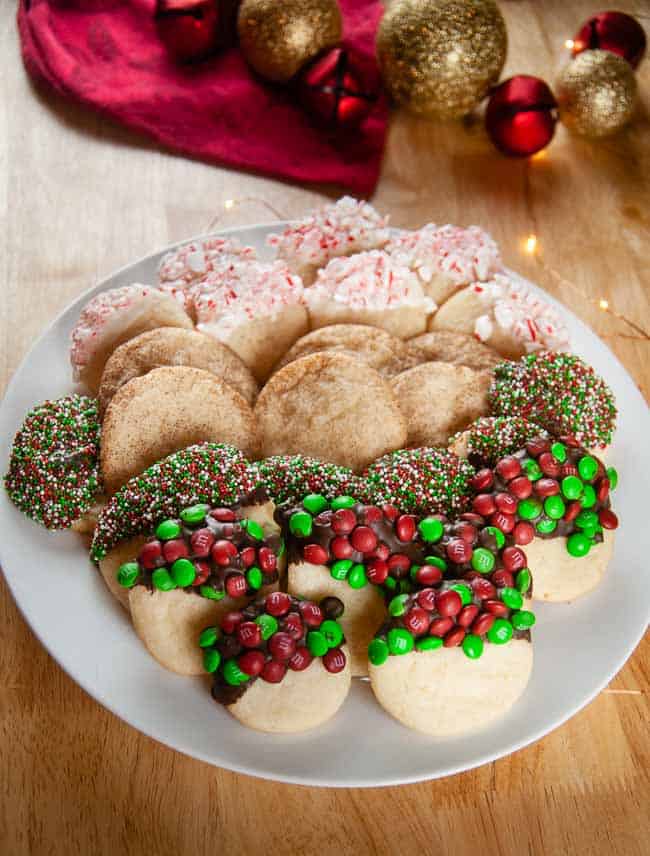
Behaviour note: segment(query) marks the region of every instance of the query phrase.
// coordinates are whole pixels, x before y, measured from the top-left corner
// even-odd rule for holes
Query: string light
[[[604,311],[608,310],[609,306],[609,305],[608,301],[604,299],[600,299],[599,303],[599,307]]]
[[[533,255],[536,253],[538,245],[538,240],[536,234],[530,234],[525,240],[524,245],[526,254]]]
[[[277,220],[284,220],[288,219],[285,215],[276,209],[272,204],[261,198],[255,197],[243,197],[241,198],[228,198],[223,201],[223,210],[214,215],[204,229],[204,233],[211,233],[221,222],[228,212],[244,204],[251,203],[261,205],[274,215]]]
[[[568,50],[572,50],[574,48],[575,44],[573,39],[567,39],[564,43],[564,47]]]
[[[226,199],[224,202],[224,207],[226,210],[230,210],[235,207],[236,203],[236,200],[232,199]]]

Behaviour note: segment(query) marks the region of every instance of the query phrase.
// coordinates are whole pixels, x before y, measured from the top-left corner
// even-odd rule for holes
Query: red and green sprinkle
[[[14,439],[8,472],[5,477],[5,487],[13,503],[29,517],[51,529],[65,529],[89,510],[100,488],[98,463],[100,434],[97,403],[95,399],[74,394],[54,401],[46,401],[29,412]]]
[[[495,367],[489,395],[491,406],[495,414],[503,416],[519,416],[538,423],[554,435],[572,435],[582,445],[606,447],[611,442],[616,422],[617,412],[612,391],[593,369],[576,356],[568,353],[542,351],[524,356],[518,361],[506,361]]]
[[[91,547],[91,556],[94,561],[100,561],[112,547],[122,540],[149,530],[166,518],[174,517],[180,508],[198,503],[228,506],[235,504],[255,488],[255,480],[251,473],[250,464],[239,449],[227,444],[204,443],[172,454],[148,468],[144,473],[129,480],[112,498],[100,514]]]
[[[276,504],[293,503],[301,501],[304,496],[310,494],[322,494],[326,499],[330,500],[339,495],[348,493],[358,479],[350,469],[302,455],[270,456],[250,466],[255,479],[266,489],[269,496]]]
[[[401,511],[419,514],[434,513],[450,514],[467,510],[471,490],[469,482],[475,472],[471,464],[448,450],[426,447],[393,452],[380,458],[368,467],[364,474],[366,481],[364,500],[378,504],[387,503],[397,506]]]
[[[483,466],[493,466],[502,456],[511,454],[525,447],[528,440],[541,436],[548,437],[547,432],[537,424],[519,416],[490,416],[477,418],[464,432],[457,433],[450,441],[450,446],[463,435],[467,434],[467,449],[470,460],[474,458],[480,460]]]

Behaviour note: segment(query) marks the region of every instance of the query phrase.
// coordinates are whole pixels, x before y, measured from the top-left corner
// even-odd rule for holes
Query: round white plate
[[[323,728],[297,736],[270,736],[245,729],[211,699],[204,678],[182,678],[162,670],[138,641],[128,618],[108,592],[74,533],[49,533],[20,514],[0,490],[0,556],[4,573],[18,606],[43,645],[72,678],[104,706],[142,732],[175,749],[218,766],[279,781],[325,786],[380,786],[436,778],[472,768],[512,752],[544,736],[593,699],[625,663],[648,625],[650,596],[644,563],[650,551],[646,488],[650,478],[650,421],[644,400],[623,367],[595,334],[565,309],[575,351],[593,365],[614,389],[621,413],[615,443],[607,459],[621,474],[613,505],[621,520],[614,557],[603,584],[593,593],[572,605],[536,605],[538,620],[534,633],[535,668],[527,692],[504,719],[488,729],[456,739],[435,740],[408,730],[389,717],[374,700],[369,684],[356,680],[341,712]],[[82,307],[92,294],[136,281],[155,282],[160,251],[118,271],[68,307],[35,344],[12,379],[0,410],[0,469],[5,473],[12,439],[27,410],[46,398],[55,398],[73,391],[68,360],[68,337]],[[233,230],[239,238],[269,256],[263,239],[280,224]]]

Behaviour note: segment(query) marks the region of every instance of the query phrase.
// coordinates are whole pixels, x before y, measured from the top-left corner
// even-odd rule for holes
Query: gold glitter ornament
[[[342,19],[337,0],[243,0],[238,13],[238,32],[241,49],[248,63],[264,78],[278,82],[287,82],[311,59],[325,49],[336,46],[342,38]]]
[[[587,50],[577,55],[562,71],[558,80],[556,93],[561,121],[573,132],[589,137],[602,137],[620,130],[631,118],[635,108],[637,87],[633,69],[625,59],[613,53],[602,50]]]
[[[377,51],[384,82],[394,101],[414,113],[432,118],[459,118],[468,113],[479,103],[499,77],[506,58],[507,38],[505,23],[496,3],[491,0],[398,0],[390,5],[381,22],[377,40]]]

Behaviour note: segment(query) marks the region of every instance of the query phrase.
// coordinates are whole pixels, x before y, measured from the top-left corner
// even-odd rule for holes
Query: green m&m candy
[[[510,622],[502,618],[497,618],[487,633],[487,637],[490,643],[499,645],[507,643],[512,638],[513,632],[513,628]]]
[[[575,519],[575,525],[577,529],[586,530],[595,529],[598,525],[598,515],[592,511],[584,510],[579,513]]]
[[[585,481],[591,481],[596,475],[598,471],[598,463],[596,459],[590,455],[586,455],[580,459],[577,466],[580,477]]]
[[[209,506],[206,504],[196,504],[182,510],[180,514],[180,517],[183,522],[189,525],[195,525],[201,523],[204,519],[209,510]]]
[[[393,578],[389,576],[386,579],[383,584],[383,587],[389,591],[394,591],[397,587],[397,581]]]
[[[531,481],[535,481],[542,477],[542,471],[538,463],[533,459],[529,459],[524,462],[523,466],[526,474]]]
[[[573,533],[567,540],[566,545],[568,553],[575,557],[585,557],[591,548],[591,540],[585,533]]]
[[[574,500],[579,498],[583,491],[583,482],[576,476],[567,476],[562,479],[561,486],[562,492],[565,497],[570,500]]]
[[[257,540],[264,540],[264,531],[262,526],[256,521],[249,519],[244,519],[240,521],[240,525],[244,528],[248,535]]]
[[[443,571],[443,572],[447,570],[447,563],[443,558],[435,556],[425,556],[424,563],[438,568]]]
[[[318,632],[323,635],[329,648],[337,647],[343,641],[343,633],[341,628],[337,621],[328,619],[321,623]]]
[[[224,663],[223,670],[223,677],[228,684],[232,686],[237,686],[249,680],[249,676],[240,669],[235,659],[231,658]]]
[[[117,580],[120,586],[127,588],[131,588],[136,583],[139,576],[140,570],[139,566],[137,562],[128,562],[120,566],[117,575]]]
[[[267,640],[278,630],[278,622],[274,617],[267,613],[263,613],[254,620],[260,626],[263,640]]]
[[[354,563],[349,559],[341,559],[334,562],[330,569],[330,575],[335,579],[340,581],[345,580]]]
[[[590,484],[584,484],[583,494],[581,500],[581,504],[582,508],[587,509],[591,508],[595,505],[597,500],[596,493],[594,487]]]
[[[467,634],[463,640],[462,645],[463,651],[468,658],[473,659],[477,659],[481,657],[484,649],[484,643],[480,636],[473,634]]]
[[[565,504],[561,497],[557,495],[546,497],[544,504],[544,511],[548,517],[554,520],[559,520],[564,515],[566,508]]]
[[[540,534],[549,534],[553,532],[557,527],[557,521],[549,518],[544,518],[537,522],[535,527]]]
[[[479,547],[474,550],[471,561],[472,568],[476,571],[482,573],[490,573],[494,567],[495,563],[495,558],[492,552],[485,548]]]
[[[551,447],[551,453],[556,460],[560,463],[565,463],[567,456],[567,452],[566,447],[563,443],[559,442],[554,442]]]
[[[391,616],[396,617],[403,615],[406,610],[406,606],[405,606],[408,595],[406,594],[399,594],[391,600],[388,606],[388,611]]]
[[[332,510],[337,510],[351,507],[355,505],[355,500],[353,497],[346,495],[342,495],[336,497],[332,500],[331,505]]]
[[[523,598],[521,593],[517,589],[510,587],[504,587],[501,592],[500,595],[502,601],[509,609],[516,610],[520,609],[523,604]]]
[[[225,597],[225,593],[226,592],[214,589],[211,585],[202,585],[199,590],[201,595],[202,596],[208,599],[219,601]]]
[[[521,594],[526,595],[530,589],[532,581],[532,574],[528,568],[523,568],[518,573],[515,580],[516,588]]]
[[[207,627],[201,633],[199,639],[199,646],[203,648],[210,647],[215,644],[215,643],[219,637],[219,630],[215,627]]]
[[[414,640],[412,635],[405,628],[392,628],[388,633],[387,641],[390,653],[394,655],[401,655],[406,654],[412,651],[414,647]]]
[[[415,641],[415,649],[419,651],[426,651],[437,650],[443,646],[443,640],[441,637],[431,636],[426,636]]]
[[[324,634],[319,631],[310,631],[306,637],[306,641],[308,649],[313,656],[322,657],[328,651],[330,647]]]
[[[473,595],[472,594],[472,590],[466,585],[462,583],[458,583],[452,586],[451,585],[451,590],[456,591],[459,595],[461,599],[462,605],[464,606],[472,602]]]
[[[246,580],[249,586],[256,591],[261,588],[263,581],[263,575],[261,569],[256,566],[252,566],[246,573]]]
[[[221,656],[216,649],[211,648],[211,649],[205,651],[203,658],[203,665],[206,672],[213,673],[217,670],[221,662]]]
[[[532,612],[525,610],[515,611],[511,616],[510,620],[514,629],[519,631],[528,629],[534,625],[536,621],[536,617]]]
[[[368,582],[364,565],[362,564],[354,564],[351,568],[347,576],[347,581],[349,586],[354,589],[359,589],[364,587]]]
[[[606,469],[606,474],[608,479],[610,483],[610,489],[615,490],[618,484],[618,472],[613,466]]]
[[[368,656],[370,663],[376,666],[382,665],[388,659],[389,653],[389,649],[387,644],[382,638],[375,638],[370,643],[368,647]]]
[[[540,501],[532,497],[520,501],[517,506],[517,513],[522,520],[532,520],[538,517],[542,511],[542,505]]]
[[[313,525],[312,516],[307,512],[301,512],[299,511],[292,514],[289,520],[289,528],[292,534],[302,537],[307,537],[311,534]]]
[[[328,507],[328,503],[326,499],[322,494],[313,493],[304,497],[303,502],[303,507],[311,514],[315,516]]]
[[[418,525],[418,530],[423,541],[428,542],[436,542],[442,537],[444,530],[443,524],[438,518],[428,517],[420,521]]]
[[[172,564],[171,571],[171,576],[177,586],[183,588],[192,584],[196,577],[196,570],[194,565],[189,559],[183,558],[179,558]]]
[[[159,568],[154,570],[151,577],[153,586],[160,591],[169,591],[175,589],[177,585],[166,568]]]
[[[496,542],[497,548],[500,549],[505,545],[505,535],[501,530],[496,527],[492,526],[487,526],[484,530],[494,537]]]
[[[164,541],[173,539],[179,536],[181,532],[181,528],[177,521],[169,519],[162,522],[156,528],[155,533],[157,538]]]

